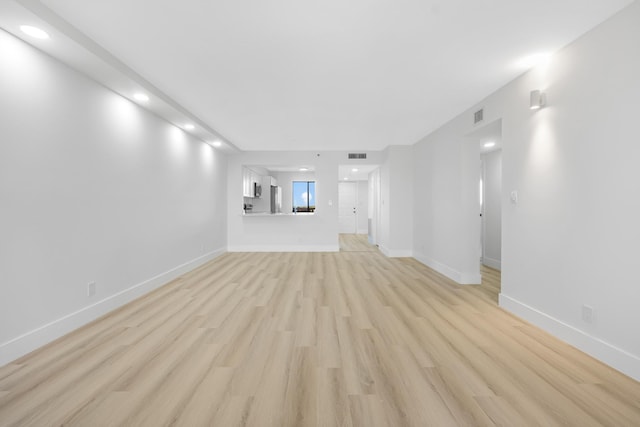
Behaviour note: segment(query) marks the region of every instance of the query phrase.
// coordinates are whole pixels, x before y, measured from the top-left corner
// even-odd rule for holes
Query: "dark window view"
[[[293,204],[292,202],[293,212],[315,212],[315,181],[293,181]]]

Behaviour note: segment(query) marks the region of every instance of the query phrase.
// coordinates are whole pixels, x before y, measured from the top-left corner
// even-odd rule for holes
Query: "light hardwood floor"
[[[355,252],[374,252],[378,251],[377,246],[371,245],[368,241],[367,235],[361,234],[339,234],[339,243],[340,251]]]
[[[0,369],[0,426],[104,425],[325,426],[525,426],[529,425],[640,426],[640,384],[496,307],[498,272],[485,268],[485,285],[460,287],[412,259],[389,259],[377,252],[340,252],[336,253],[228,253],[107,316],[47,346]]]

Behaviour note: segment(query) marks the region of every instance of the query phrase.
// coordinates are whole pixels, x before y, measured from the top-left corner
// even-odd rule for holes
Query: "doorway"
[[[378,165],[352,165],[339,165],[338,190],[338,227],[340,246],[341,250],[352,250],[363,251],[376,250],[375,242],[370,241],[376,224],[376,211],[373,207],[374,203],[378,198],[375,192],[377,185],[372,191],[370,183],[372,174],[378,169]]]
[[[501,271],[501,233],[502,217],[501,213],[502,205],[501,201],[502,187],[502,151],[498,149],[485,152],[481,154],[481,172],[482,176],[481,195],[481,219],[481,261],[483,265],[493,268]]]
[[[477,224],[479,228],[478,239],[478,258],[480,266],[481,286],[492,299],[497,301],[497,296],[500,291],[501,283],[502,222],[502,120],[498,119],[481,127],[466,135],[473,146],[472,150],[475,154],[478,167],[477,172],[477,191],[475,195],[479,203],[479,215]]]
[[[339,182],[338,196],[339,226],[339,234],[357,234],[357,216],[358,206],[357,183],[354,181],[350,182]]]

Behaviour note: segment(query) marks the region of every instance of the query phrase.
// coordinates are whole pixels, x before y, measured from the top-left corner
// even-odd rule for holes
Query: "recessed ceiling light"
[[[301,167],[300,169],[299,167],[299,171],[304,172],[309,170],[309,169],[305,167]]]
[[[184,125],[184,129],[189,130],[194,130],[195,128],[195,126],[194,125],[189,123]]]
[[[134,93],[134,98],[139,101],[144,102],[145,102],[149,101],[149,97],[146,94],[142,93],[136,93],[135,95]]]
[[[213,143],[212,141],[212,146],[217,147],[221,147],[222,143],[219,141],[214,141]]]
[[[488,142],[484,144],[485,149],[486,148],[490,148],[495,146],[495,142]]]
[[[20,30],[26,34],[35,38],[42,39],[48,39],[49,37],[48,33],[47,33],[43,30],[36,27],[31,26],[27,25],[22,25],[21,27],[20,25]]]
[[[345,176],[344,180],[348,180],[350,178],[346,177]]]
[[[352,171],[353,172],[358,172],[358,169],[357,168],[353,168]]]

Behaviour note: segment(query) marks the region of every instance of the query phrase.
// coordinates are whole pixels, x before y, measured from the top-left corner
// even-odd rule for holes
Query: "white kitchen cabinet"
[[[255,196],[254,191],[256,183],[262,186],[262,181],[263,177],[256,172],[246,167],[243,167],[242,171],[243,193],[243,197],[249,197],[254,198]]]
[[[254,197],[253,191],[254,187],[254,172],[248,168],[243,167],[242,171],[243,189],[243,197]]]

